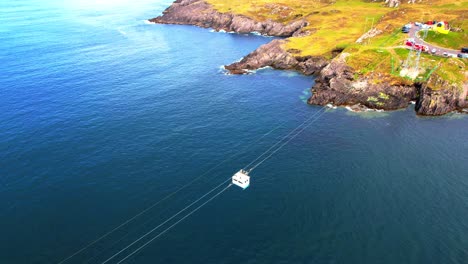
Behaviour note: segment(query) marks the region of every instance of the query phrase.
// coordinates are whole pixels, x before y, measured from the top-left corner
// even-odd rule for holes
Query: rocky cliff
[[[321,71],[312,90],[313,94],[308,101],[309,104],[325,105],[330,103],[339,106],[352,106],[358,108],[365,107],[373,109],[377,109],[392,110],[407,107],[411,101],[417,99],[417,88],[413,85],[391,82],[387,75],[377,74],[356,78],[353,69],[346,65],[345,59],[349,54],[343,53],[334,59],[325,67]]]
[[[240,61],[224,67],[232,74],[243,74],[253,70],[269,66],[276,69],[289,70],[295,70],[307,75],[317,74],[322,68],[328,64],[328,62],[325,58],[318,56],[300,56],[296,55],[290,51],[285,50],[283,46],[287,40],[274,40],[271,42],[261,46],[256,50],[245,57]]]
[[[346,65],[345,59],[347,54],[343,52],[340,56],[332,60],[320,73],[312,90],[313,95],[308,101],[309,104],[325,105],[329,103],[336,105],[341,105],[352,106],[358,109],[364,107],[374,109],[394,110],[407,107],[410,102],[416,100],[416,105],[415,109],[418,115],[443,115],[455,111],[465,112],[468,107],[468,103],[466,99],[468,95],[468,85],[465,84],[461,87],[449,83],[443,80],[437,75],[432,75],[428,81],[423,83],[414,83],[402,81],[395,81],[392,77],[377,73],[362,77],[356,77],[352,68]]]
[[[286,40],[276,40],[261,46],[238,62],[225,66],[228,71],[233,74],[244,74],[257,69],[269,66],[276,69],[295,70],[307,75],[318,75],[315,84],[312,88],[312,97],[308,99],[308,104],[321,105],[332,104],[338,106],[349,106],[355,110],[370,109],[393,110],[407,107],[412,101],[416,101],[416,110],[418,115],[442,115],[454,111],[461,111],[468,106],[467,98],[468,88],[466,84],[463,89],[445,82],[435,75],[426,82],[421,84],[402,80],[396,80],[392,76],[380,73],[375,73],[363,76],[357,75],[354,70],[346,64],[347,53],[342,53],[330,61],[320,56],[310,56],[302,57],[297,55],[292,51],[288,51],[283,48]],[[443,87],[443,89],[435,89],[435,87]]]
[[[461,87],[458,87],[443,80],[438,75],[432,75],[428,81],[421,86],[419,93],[419,98],[416,104],[416,112],[421,115],[442,115],[454,111],[463,111],[464,108],[468,108],[468,103],[466,99],[468,95],[468,85],[466,84]]]
[[[295,34],[300,34],[303,27],[307,25],[307,21],[300,19],[287,24],[283,24],[269,20],[265,21],[257,21],[245,16],[228,13],[221,13],[217,11],[209,4],[202,0],[177,0],[168,8],[163,13],[163,15],[149,20],[151,22],[165,24],[181,24],[194,25],[206,28],[212,28],[218,31],[223,30],[228,32],[245,33],[257,32],[264,35],[284,37],[292,36]]]

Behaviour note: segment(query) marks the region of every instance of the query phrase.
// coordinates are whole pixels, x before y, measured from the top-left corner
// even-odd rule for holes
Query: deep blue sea
[[[245,76],[226,76],[220,66],[237,60],[272,39],[260,36],[219,33],[197,27],[149,24],[144,21],[161,13],[172,2],[153,0],[132,1],[126,0],[5,0],[0,2],[0,264],[58,263],[187,183],[194,183],[158,204],[126,225],[70,258],[64,263],[101,263],[228,178],[322,108],[305,104],[313,79],[296,73],[267,69]],[[245,190],[233,186],[129,258],[124,263],[266,263],[468,263],[468,115],[455,114],[434,118],[417,118],[411,105],[407,110],[384,113],[353,113],[343,109],[329,109],[316,121],[251,173],[251,187]],[[188,210],[109,261],[116,263],[182,217]]]

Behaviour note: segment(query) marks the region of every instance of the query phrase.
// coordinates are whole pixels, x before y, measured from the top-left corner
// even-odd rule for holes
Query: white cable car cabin
[[[244,170],[241,169],[240,171],[235,174],[232,178],[232,184],[236,185],[244,189],[246,189],[250,184],[250,176],[248,176],[248,172]]]

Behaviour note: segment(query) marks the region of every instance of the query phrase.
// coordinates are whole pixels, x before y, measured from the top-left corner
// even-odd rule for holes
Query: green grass
[[[434,73],[440,76],[441,78],[450,82],[461,86],[464,82],[466,82],[465,78],[464,73],[466,70],[466,60],[463,61],[458,59],[452,58],[443,58],[445,59],[441,59],[440,67],[437,68]],[[437,87],[440,88],[445,88],[443,87]]]
[[[447,34],[442,34],[432,31],[428,31],[428,34],[426,40],[428,43],[432,43],[438,46],[448,48],[459,50],[460,49],[464,46],[468,46],[468,34],[465,32],[450,32]]]
[[[358,0],[342,0],[330,5],[318,9],[321,15],[312,15],[306,18],[310,24],[307,28],[315,33],[308,36],[302,37],[295,37],[288,39],[290,40],[286,47],[288,49],[298,49],[302,51],[301,55],[328,55],[330,51],[340,46],[346,46],[352,44],[363,34],[371,28],[373,22],[375,26],[380,19],[390,8],[382,7],[381,3],[368,3]]]
[[[372,47],[361,46],[360,49],[353,47],[353,51],[346,59],[347,64],[353,68],[358,74],[363,76],[375,74],[381,74],[381,79],[375,81],[386,82],[390,84],[399,82],[408,83],[409,80],[399,75],[404,66],[406,60],[410,51],[404,48],[388,48],[384,49]],[[465,73],[468,65],[468,60],[462,60],[455,58],[449,58],[439,57],[421,52],[420,63],[421,72],[417,80],[427,80],[431,74],[436,74],[443,79],[460,86],[466,81]],[[445,87],[433,87],[437,90]],[[345,48],[345,53],[349,50]]]
[[[290,22],[298,18],[305,17],[311,14],[318,8],[328,5],[327,0],[322,1],[320,0],[286,0],[284,1],[274,0],[205,0],[209,3],[217,10],[221,12],[230,12],[245,15],[260,21],[264,21],[268,19],[279,22],[285,23]]]
[[[365,49],[361,51],[353,53],[347,58],[347,64],[353,68],[360,73],[364,74],[377,71],[382,72],[391,72],[391,67],[390,52],[386,50],[372,49]]]
[[[390,46],[395,46],[400,44],[407,36],[406,34],[401,33],[401,31],[399,28],[394,30],[391,34],[383,34],[379,36],[377,36],[371,40],[371,44],[375,46],[381,47]]]
[[[397,55],[398,55],[400,59],[404,59],[408,56],[409,52],[409,50],[404,48],[395,48],[394,50]]]

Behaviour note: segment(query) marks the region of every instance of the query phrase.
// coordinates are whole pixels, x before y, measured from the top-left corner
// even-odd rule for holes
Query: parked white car
[[[433,48],[431,51],[431,53],[435,54],[437,51],[437,49]]]

